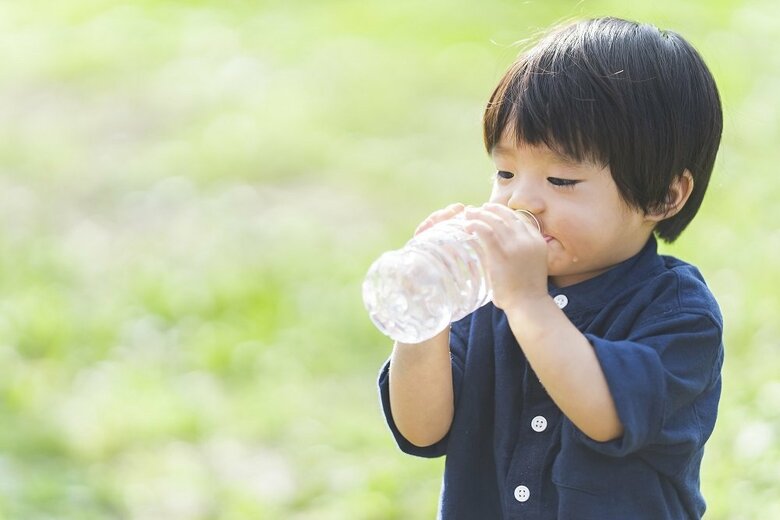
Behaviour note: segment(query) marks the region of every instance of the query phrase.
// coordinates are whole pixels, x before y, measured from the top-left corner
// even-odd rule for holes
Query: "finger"
[[[415,230],[414,235],[416,235],[428,229],[439,222],[450,219],[464,210],[465,205],[461,203],[453,203],[442,209],[435,211],[420,224]]]
[[[506,206],[505,205],[491,202],[487,202],[482,206],[484,209],[502,217],[502,218],[507,219],[513,218],[515,215],[515,211]]]
[[[510,209],[507,213],[499,213],[484,206],[480,208],[468,208],[465,213],[466,218],[472,220],[478,220],[483,222],[491,227],[498,236],[508,239],[515,231],[514,226],[516,225],[515,218]]]
[[[468,220],[464,226],[465,231],[477,237],[479,243],[487,249],[495,250],[500,246],[502,242],[494,227],[490,223],[485,221],[478,217]]]
[[[541,232],[541,224],[537,218],[533,213],[520,210],[514,210],[500,204],[492,203],[486,203],[485,209],[494,213],[511,222],[519,221],[526,225],[526,228],[530,231],[536,232],[537,234]]]
[[[449,205],[442,210],[440,210],[443,215],[450,217],[455,215],[459,213],[464,210],[466,206],[462,203],[458,202]]]

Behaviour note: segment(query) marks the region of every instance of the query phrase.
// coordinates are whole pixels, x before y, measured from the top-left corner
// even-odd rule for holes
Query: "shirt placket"
[[[524,393],[520,427],[512,461],[507,476],[504,489],[506,509],[509,518],[528,519],[540,518],[544,499],[542,479],[554,423],[558,420],[559,412],[533,372],[528,368]]]

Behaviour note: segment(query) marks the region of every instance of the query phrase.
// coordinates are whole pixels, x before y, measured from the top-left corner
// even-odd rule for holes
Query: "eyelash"
[[[572,188],[581,181],[578,180],[558,178],[554,177],[548,177],[547,180],[552,184],[557,187]]]
[[[549,183],[557,187],[566,188],[571,188],[580,182],[580,180],[557,178],[558,177],[548,177],[547,180]],[[498,170],[496,174],[499,177],[506,180],[513,178],[514,174],[508,171]]]

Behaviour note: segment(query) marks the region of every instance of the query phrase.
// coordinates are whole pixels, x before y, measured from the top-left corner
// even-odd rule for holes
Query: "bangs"
[[[625,79],[623,70],[598,70],[577,46],[575,34],[553,33],[530,52],[519,59],[505,74],[491,96],[484,115],[484,143],[489,154],[504,136],[529,145],[545,145],[556,152],[576,162],[586,161],[607,167],[613,149],[621,144],[613,142],[616,135],[625,135],[625,128],[614,128],[627,118],[616,102],[619,97],[614,90],[614,80]]]

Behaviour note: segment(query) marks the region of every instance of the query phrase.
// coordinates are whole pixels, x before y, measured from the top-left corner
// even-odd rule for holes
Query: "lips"
[[[546,235],[543,235],[544,240],[548,243],[552,240],[553,240],[554,237],[544,234]]]

